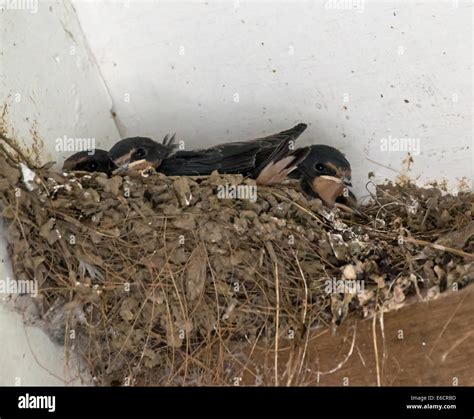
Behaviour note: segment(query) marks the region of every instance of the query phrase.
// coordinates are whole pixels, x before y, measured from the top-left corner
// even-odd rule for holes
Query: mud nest
[[[0,195],[4,225],[14,276],[19,281],[36,281],[40,292],[33,302],[52,339],[81,356],[95,382],[100,385],[236,385],[236,378],[250,371],[257,383],[260,365],[252,358],[255,350],[273,352],[277,369],[279,347],[288,346],[294,350],[293,371],[286,373],[285,383],[301,385],[311,380],[304,368],[315,360],[305,358],[304,345],[315,328],[336,327],[349,315],[368,317],[379,311],[400,307],[410,299],[421,300],[435,298],[442,292],[456,291],[473,279],[474,194],[447,195],[438,188],[420,189],[411,184],[378,186],[359,216],[326,209],[318,199],[308,199],[294,183],[273,188],[258,187],[258,200],[218,199],[217,188],[221,185],[253,185],[253,180],[217,174],[200,178],[170,178],[154,173],[126,177],[79,173],[62,174],[45,166],[40,169],[25,161],[19,151],[0,147]]]

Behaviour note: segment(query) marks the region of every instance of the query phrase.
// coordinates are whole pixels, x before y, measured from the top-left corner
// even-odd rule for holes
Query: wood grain
[[[427,302],[415,302],[397,311],[385,313],[382,319],[350,319],[337,329],[334,336],[329,328],[314,333],[310,336],[305,359],[301,372],[298,353],[302,353],[304,347],[303,342],[292,342],[287,339],[281,343],[278,357],[279,373],[279,385],[301,385],[340,386],[344,385],[357,386],[376,386],[379,380],[381,386],[450,386],[454,385],[467,386],[474,386],[474,285],[457,292],[441,295],[438,299]],[[260,348],[254,350],[242,374],[241,385],[274,385],[274,353],[271,348]],[[377,364],[374,341],[377,347],[379,372],[377,375]],[[294,348],[288,349],[292,343]],[[381,324],[383,324],[383,338]]]

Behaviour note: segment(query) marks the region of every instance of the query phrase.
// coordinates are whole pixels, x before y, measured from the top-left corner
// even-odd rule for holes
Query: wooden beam
[[[427,302],[416,302],[372,320],[349,319],[333,333],[329,328],[312,333],[304,351],[304,340],[292,342],[288,339],[282,340],[279,346],[278,361],[279,385],[364,386],[430,386],[474,386],[474,285],[457,292],[441,294],[438,299]],[[274,385],[274,374],[275,354],[274,345],[254,350],[241,373],[242,378],[241,385]],[[302,366],[300,361],[303,350],[306,354]]]

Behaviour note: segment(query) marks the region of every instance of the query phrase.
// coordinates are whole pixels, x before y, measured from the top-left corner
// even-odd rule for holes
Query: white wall
[[[69,363],[64,362],[64,349],[52,343],[42,329],[35,326],[25,326],[21,315],[13,312],[3,304],[0,304],[0,337],[2,344],[2,351],[0,355],[0,386],[41,386],[80,385],[81,383],[74,355]],[[81,374],[86,377],[85,373]]]
[[[56,150],[56,138],[96,138],[97,146],[111,144],[119,135],[110,113],[111,102],[94,61],[87,48],[73,8],[67,1],[43,1],[36,4],[37,9],[17,10],[4,8],[0,12],[0,105],[8,104],[7,122],[11,133],[28,145],[32,145],[32,131],[36,131],[36,136],[44,141],[43,160],[55,160],[62,165],[63,160],[72,152]],[[21,317],[0,304],[0,340],[2,347],[0,354],[0,385],[57,385],[69,381],[75,370],[70,374],[64,364],[63,348],[53,344],[40,329],[23,326]],[[5,243],[1,239],[0,248],[0,281],[11,276]],[[34,1],[16,3],[34,6]],[[0,301],[6,296],[0,294]]]
[[[268,134],[287,128],[300,120],[311,124],[301,143],[319,142],[335,145],[347,154],[352,163],[357,194],[363,194],[368,171],[374,171],[380,180],[397,174],[370,162],[367,158],[400,171],[407,153],[381,150],[382,138],[419,138],[421,154],[414,156],[413,177],[421,176],[420,181],[448,179],[451,186],[456,186],[460,178],[473,176],[472,153],[472,1],[354,1],[359,10],[339,10],[330,7],[351,4],[351,0],[319,1],[161,1],[89,2],[75,0],[74,4],[91,48],[97,60],[112,97],[122,136],[146,135],[160,139],[168,132],[175,132],[192,147]],[[239,103],[234,102],[234,94],[239,94]]]
[[[56,160],[61,166],[65,158],[72,154],[69,150],[56,150],[56,138],[95,138],[97,147],[106,147],[118,139],[119,135],[110,111],[112,105],[94,58],[89,51],[72,5],[67,1],[43,1],[36,3],[38,9],[20,10],[4,9],[0,14],[0,45],[2,53],[0,57],[0,104],[8,104],[9,127],[17,132],[15,136],[27,144],[31,143],[32,128],[44,142],[43,157],[45,161]],[[33,0],[29,0],[23,4],[35,4]]]

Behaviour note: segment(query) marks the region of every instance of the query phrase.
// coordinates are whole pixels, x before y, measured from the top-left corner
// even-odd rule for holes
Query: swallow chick
[[[298,165],[306,159],[310,152],[310,148],[306,147],[295,149],[295,141],[307,128],[307,124],[301,123],[292,128],[270,136],[254,140],[256,143],[261,145],[261,149],[257,154],[255,168],[250,175],[257,180],[257,184],[270,185],[280,183],[287,178],[290,173],[297,169]]]
[[[208,175],[216,170],[222,174],[239,174],[256,179],[258,184],[270,185],[280,182],[285,179],[290,172],[296,169],[298,163],[302,161],[309,153],[309,148],[294,149],[294,143],[306,128],[307,124],[299,124],[291,129],[265,137],[247,141],[241,141],[219,144],[210,148],[187,151],[178,151],[165,159],[157,170],[169,176],[196,175]]]
[[[294,172],[291,177],[301,179],[301,183],[303,190],[312,196],[319,197],[328,207],[333,207],[337,200],[341,200],[348,186],[352,186],[351,181],[351,167],[349,162],[341,152],[333,147],[325,145],[312,145],[308,155],[303,161],[299,163],[297,168]]]
[[[152,167],[156,169],[160,166],[162,162],[173,150],[176,147],[174,143],[174,135],[170,138],[167,134],[161,144],[147,137],[136,137],[126,138],[119,141],[109,150],[108,155],[109,159],[113,162],[120,172],[137,171]]]
[[[94,149],[92,155],[90,151],[83,151],[76,153],[65,160],[63,164],[63,171],[75,171],[98,172],[102,172],[110,176],[113,171],[116,168],[113,162],[109,159],[107,151],[99,149]]]

